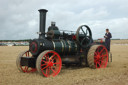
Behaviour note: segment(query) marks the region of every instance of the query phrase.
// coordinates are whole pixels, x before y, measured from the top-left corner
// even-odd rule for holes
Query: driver
[[[112,38],[111,32],[110,34],[108,27],[106,30],[106,32],[104,37],[105,39],[105,44],[108,51],[109,53],[110,51],[110,42],[111,42],[110,38]]]

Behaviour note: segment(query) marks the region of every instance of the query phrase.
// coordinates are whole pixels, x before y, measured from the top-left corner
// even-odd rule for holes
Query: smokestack
[[[40,14],[40,23],[39,30],[40,28],[39,33],[39,39],[41,39],[45,38],[45,30],[46,18],[46,14],[48,10],[44,9],[39,9],[41,10],[38,10]]]

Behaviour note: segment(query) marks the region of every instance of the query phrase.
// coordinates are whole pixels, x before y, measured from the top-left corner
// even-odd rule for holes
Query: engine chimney
[[[40,27],[39,34],[39,39],[41,39],[45,38],[45,30],[46,18],[46,14],[48,10],[44,9],[41,9],[37,11],[41,12],[40,13],[40,24],[39,29]]]

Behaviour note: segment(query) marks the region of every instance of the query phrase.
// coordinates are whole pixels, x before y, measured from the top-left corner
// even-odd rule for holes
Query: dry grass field
[[[6,46],[0,46],[0,85],[95,85],[128,85],[128,44],[128,40],[115,40],[117,41],[112,41],[111,47],[111,51],[113,55],[113,62],[108,64],[107,68],[103,69],[92,69],[88,67],[71,67],[67,68],[63,67],[60,73],[56,77],[50,78],[46,78],[39,75],[38,72],[30,73],[23,73],[19,72],[16,66],[16,58],[19,53],[29,48],[25,46],[14,46],[10,47]],[[119,44],[122,43],[126,45]]]

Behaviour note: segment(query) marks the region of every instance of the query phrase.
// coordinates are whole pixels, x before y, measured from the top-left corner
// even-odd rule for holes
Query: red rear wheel
[[[105,46],[101,45],[95,45],[91,47],[88,53],[88,57],[87,58],[89,66],[89,67],[94,68],[105,68],[107,66],[108,58],[108,52]]]
[[[44,51],[44,52],[40,54],[37,60],[36,65],[37,69],[40,74],[45,76],[46,77],[53,77],[57,75],[60,71],[62,66],[62,62],[60,57],[59,54],[54,51],[51,51],[47,50],[49,51]]]
[[[21,57],[32,57],[32,55],[29,51],[25,51],[21,53],[17,58],[16,65],[17,63],[17,68],[22,72],[26,73],[35,72],[36,70],[36,68],[32,68],[27,66],[23,66],[19,63],[21,62]]]

